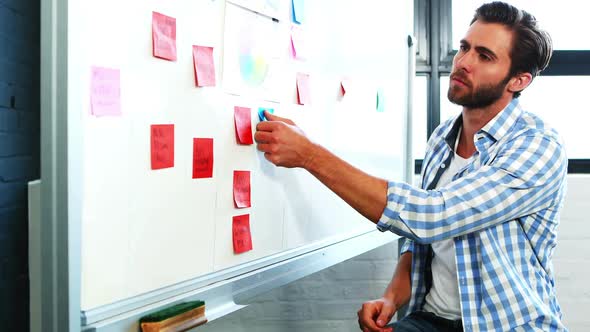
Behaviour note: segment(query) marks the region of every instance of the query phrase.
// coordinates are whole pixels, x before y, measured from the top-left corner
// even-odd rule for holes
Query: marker
[[[274,114],[274,109],[270,108],[267,108],[259,107],[258,112],[258,116],[260,121],[263,121],[267,120],[264,114],[264,111],[268,111],[269,113]]]

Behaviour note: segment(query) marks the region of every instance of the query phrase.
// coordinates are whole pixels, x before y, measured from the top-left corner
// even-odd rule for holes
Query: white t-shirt
[[[461,319],[461,311],[457,275],[454,239],[446,239],[432,244],[432,248],[434,252],[434,256],[431,263],[432,275],[432,285],[425,299],[424,310],[435,314],[440,317],[452,320]],[[449,184],[452,180],[453,176],[470,163],[471,159],[464,159],[456,153],[446,171],[441,176],[435,188],[440,188]]]

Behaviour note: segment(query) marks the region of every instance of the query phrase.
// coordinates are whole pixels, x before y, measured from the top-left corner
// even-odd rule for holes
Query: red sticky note
[[[213,172],[214,155],[213,154],[213,138],[193,138],[193,173],[192,178],[212,178]]]
[[[309,74],[299,73],[297,73],[297,88],[298,104],[303,105],[309,104],[311,102],[311,98],[309,82],[310,79]]]
[[[177,57],[176,42],[176,19],[157,12],[153,12],[152,19],[152,27],[153,49],[153,56],[167,60],[176,61]]]
[[[199,46],[193,45],[193,60],[195,75],[195,81],[197,86],[216,86],[215,71],[213,56],[213,47]]]
[[[250,108],[235,106],[234,109],[234,118],[236,134],[238,143],[241,144],[248,145],[253,144],[252,128],[251,123],[251,110]]]
[[[348,87],[350,82],[349,83],[349,79],[343,79],[341,82],[341,91],[342,95],[345,95],[347,87]]]
[[[251,207],[251,198],[250,175],[250,171],[234,171],[233,184],[233,189],[234,203],[236,208],[244,208]]]
[[[248,214],[245,215],[233,216],[232,233],[234,253],[238,254],[252,250],[252,244],[250,228],[249,220],[249,216]]]
[[[120,72],[118,69],[114,69],[98,67],[92,67],[91,78],[91,107],[90,111],[92,115],[99,116],[117,116],[121,115],[120,98]]]
[[[151,125],[151,169],[157,169],[168,168],[174,166],[174,124],[166,124],[164,125]]]

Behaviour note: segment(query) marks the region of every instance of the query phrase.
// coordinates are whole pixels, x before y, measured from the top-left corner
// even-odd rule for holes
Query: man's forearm
[[[397,266],[392,279],[385,291],[383,297],[389,299],[395,304],[396,308],[399,308],[406,304],[409,300],[411,295],[411,275],[412,253],[408,251],[402,254],[399,259]]]
[[[356,210],[371,221],[377,223],[385,207],[387,200],[387,181],[370,175],[358,169],[339,158],[320,145],[313,144],[308,162],[303,167]]]

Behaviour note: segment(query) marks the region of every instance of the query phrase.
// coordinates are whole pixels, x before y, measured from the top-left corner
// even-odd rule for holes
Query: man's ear
[[[524,90],[525,88],[529,86],[533,79],[532,75],[527,72],[523,72],[525,73],[520,73],[515,76],[511,78],[507,86],[508,91],[511,92],[516,92]]]

